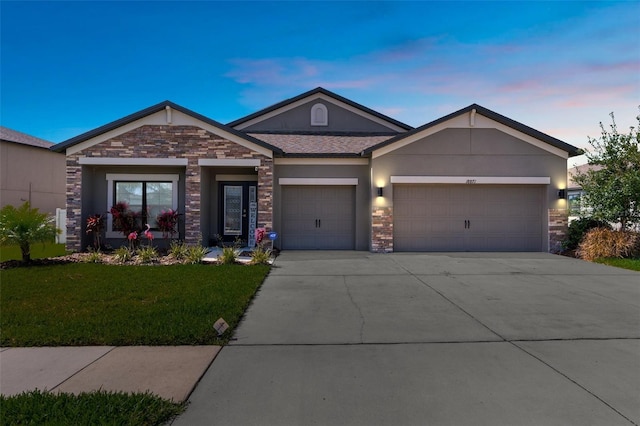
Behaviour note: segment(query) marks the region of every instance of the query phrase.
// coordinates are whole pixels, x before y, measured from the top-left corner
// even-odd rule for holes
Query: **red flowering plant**
[[[166,210],[161,210],[161,213],[157,216],[156,220],[158,227],[163,233],[163,238],[167,239],[172,237],[178,232],[177,228],[179,216],[182,216],[177,211],[172,209]]]
[[[126,202],[120,201],[110,208],[110,212],[113,217],[113,224],[114,230],[120,231],[123,235],[131,240],[130,236],[132,232],[138,233],[142,228],[137,224],[140,217],[140,212],[135,212],[129,209],[129,206]]]
[[[88,217],[86,221],[86,234],[93,234],[94,240],[94,249],[98,251],[101,247],[102,232],[105,226],[104,219],[104,215],[100,214],[95,214]]]

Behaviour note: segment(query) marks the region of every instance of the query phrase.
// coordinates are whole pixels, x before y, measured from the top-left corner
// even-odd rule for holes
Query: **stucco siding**
[[[372,241],[379,241],[371,246],[374,251],[393,251],[393,242],[394,186],[390,182],[390,176],[459,176],[466,177],[471,181],[477,177],[548,177],[551,184],[545,185],[541,208],[543,212],[555,212],[550,216],[542,213],[542,246],[554,250],[557,245],[554,234],[550,230],[551,216],[555,217],[567,208],[565,200],[558,198],[558,190],[566,187],[566,159],[495,129],[454,128],[446,129],[380,156],[376,157],[372,160],[372,178],[376,186],[384,186],[384,197],[375,198],[373,202],[373,214],[376,218],[376,212],[381,212],[372,229]]]
[[[59,208],[65,208],[65,155],[53,152],[47,149],[9,142],[0,142],[0,207],[7,205],[19,206],[26,201],[31,201],[31,206],[37,208],[42,212],[53,214]]]
[[[284,166],[280,165],[275,167],[274,192],[274,230],[282,229],[282,186],[278,184],[279,178],[358,178],[358,183],[355,187],[355,250],[369,250],[370,210],[370,171],[369,166],[361,166],[355,165],[351,166],[341,165],[314,166],[292,165]]]
[[[547,195],[547,200],[551,204],[550,208],[561,208],[557,196],[557,188],[566,188],[566,160],[518,139],[494,129],[447,129],[372,160],[374,182],[383,181],[392,189],[389,184],[389,176],[397,175],[424,176],[517,176],[550,177],[551,181]]]

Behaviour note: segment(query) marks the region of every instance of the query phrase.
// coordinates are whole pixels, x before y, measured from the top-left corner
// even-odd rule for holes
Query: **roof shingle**
[[[54,145],[53,143],[24,133],[20,132],[1,126],[0,127],[0,140],[16,143],[37,147],[49,149],[50,147]]]
[[[323,155],[330,154],[334,155],[339,154],[359,154],[363,151],[393,137],[393,135],[379,136],[324,135],[320,134],[248,134],[251,136],[281,149],[285,154],[318,154]]]

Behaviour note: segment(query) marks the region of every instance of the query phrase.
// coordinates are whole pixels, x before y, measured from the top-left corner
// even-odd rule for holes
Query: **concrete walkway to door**
[[[542,253],[373,254],[364,252],[282,252],[236,333],[237,340],[222,350],[191,396],[188,410],[174,422],[178,425],[627,425],[640,423],[640,273]]]

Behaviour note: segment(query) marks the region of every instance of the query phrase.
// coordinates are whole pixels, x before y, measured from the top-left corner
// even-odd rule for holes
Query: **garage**
[[[477,185],[435,184],[394,184],[393,191],[394,212],[393,219],[394,251],[543,251],[543,220],[545,185]]]
[[[282,186],[282,249],[308,250],[315,249],[352,250],[355,248],[355,186],[339,185],[318,186],[310,185],[290,186]]]

